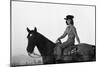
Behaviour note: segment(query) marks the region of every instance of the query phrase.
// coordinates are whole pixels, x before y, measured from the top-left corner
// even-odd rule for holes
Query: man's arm
[[[66,28],[66,29],[63,34],[63,35],[58,38],[58,40],[62,39],[66,36],[68,32],[68,28]]]

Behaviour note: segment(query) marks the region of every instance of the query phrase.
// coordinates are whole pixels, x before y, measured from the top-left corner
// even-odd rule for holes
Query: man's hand
[[[56,43],[58,43],[62,44],[61,40],[58,38],[56,41]]]
[[[57,43],[60,41],[57,39],[56,42]]]

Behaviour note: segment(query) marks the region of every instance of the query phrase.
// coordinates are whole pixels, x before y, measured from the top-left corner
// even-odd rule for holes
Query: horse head
[[[33,52],[36,45],[37,37],[37,28],[35,26],[34,30],[30,30],[27,26],[28,37],[27,35],[28,43],[28,45],[26,50],[27,50],[29,56],[31,56],[31,54],[35,54]]]

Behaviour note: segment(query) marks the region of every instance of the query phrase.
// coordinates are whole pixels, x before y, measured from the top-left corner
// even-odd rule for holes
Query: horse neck
[[[38,42],[37,47],[39,50],[42,56],[45,55],[49,55],[50,56],[53,52],[53,50],[55,46],[55,44],[51,41],[39,33],[38,38]],[[48,52],[49,52],[49,53],[48,54]]]

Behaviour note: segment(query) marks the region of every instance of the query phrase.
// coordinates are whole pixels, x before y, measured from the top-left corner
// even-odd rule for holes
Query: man
[[[63,18],[66,20],[66,24],[69,26],[67,26],[65,31],[63,35],[59,37],[56,41],[57,42],[64,38],[67,34],[68,36],[67,42],[66,40],[64,43],[63,43],[59,45],[57,45],[57,60],[61,59],[61,55],[62,49],[64,49],[66,47],[73,46],[75,42],[75,36],[78,42],[79,43],[80,43],[80,39],[79,38],[75,27],[74,24],[73,20],[74,16],[70,15],[67,15],[66,18]]]

